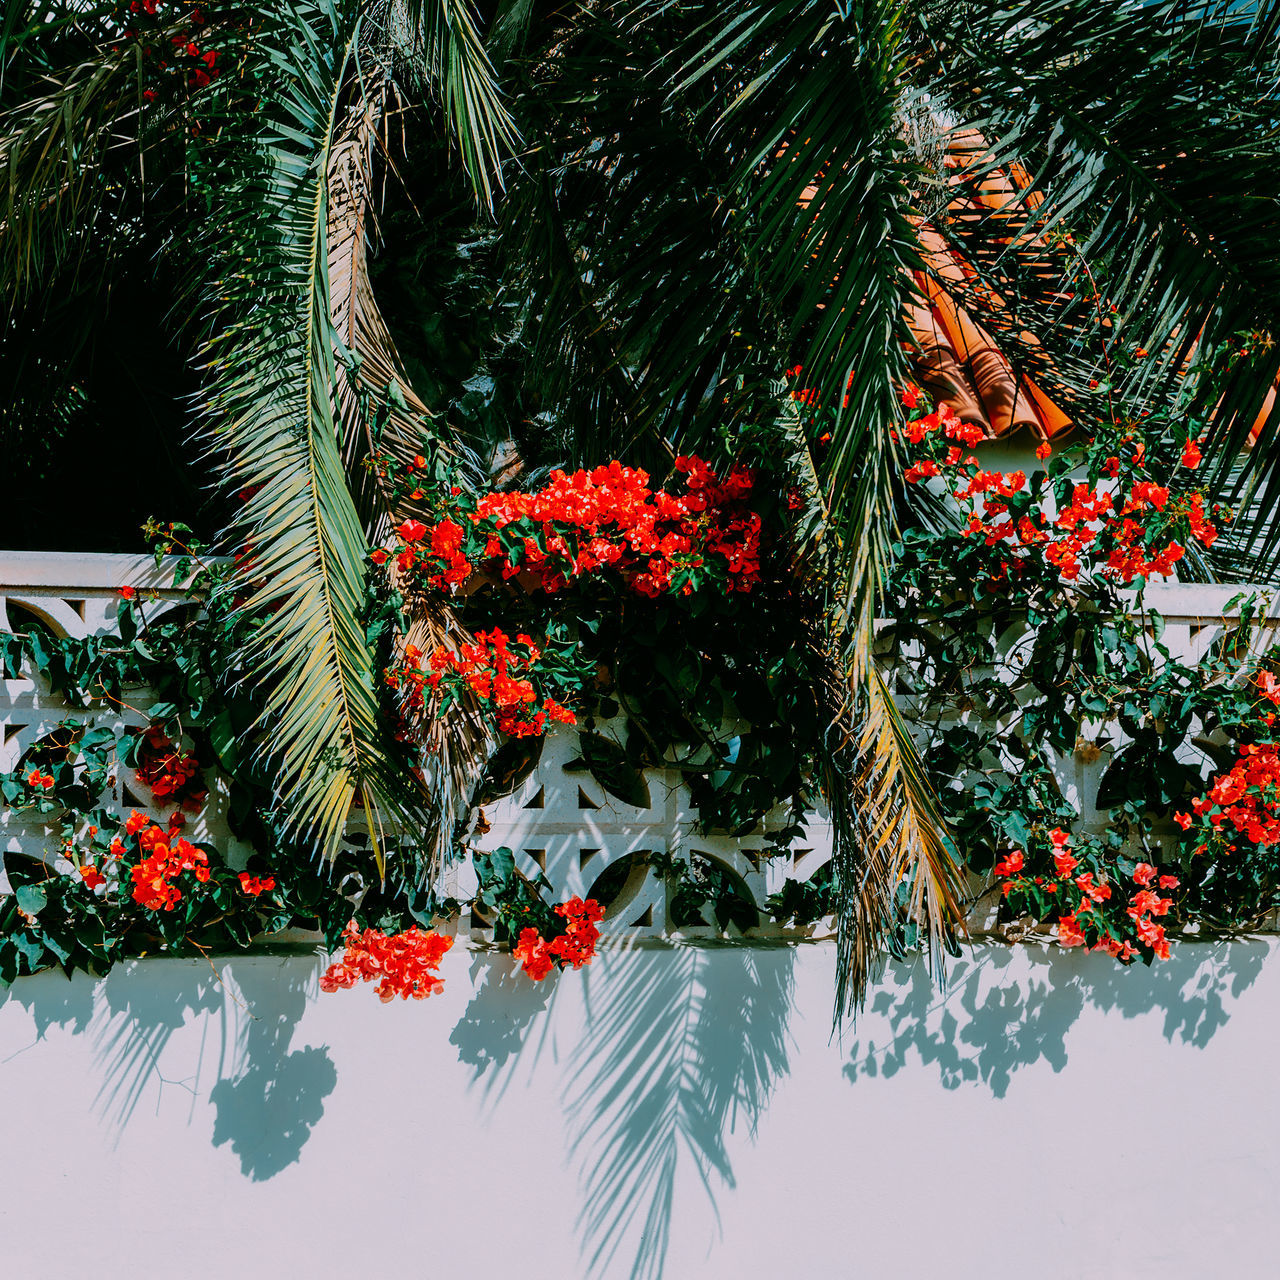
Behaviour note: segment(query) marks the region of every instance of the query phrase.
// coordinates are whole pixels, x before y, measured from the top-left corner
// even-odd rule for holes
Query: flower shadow
[[[521,975],[511,955],[476,951],[470,959],[470,978],[475,990],[461,1019],[455,1026],[448,1040],[458,1051],[459,1060],[472,1069],[472,1084],[481,1084],[484,1101],[492,1106],[503,1096],[519,1061],[527,1054],[530,1065],[537,1060],[541,1045],[530,1046],[525,1042],[531,1025],[537,1023],[544,1038],[550,1024],[548,1013],[559,985],[555,980],[533,983]]]
[[[208,1096],[216,1112],[212,1142],[215,1147],[227,1143],[240,1160],[242,1173],[254,1181],[265,1181],[299,1159],[301,1151],[324,1112],[324,1102],[336,1086],[338,1072],[325,1046],[306,1046],[291,1051],[293,1032],[315,990],[314,972],[298,975],[293,965],[283,969],[238,963],[234,977],[244,1004],[237,1012],[236,1072],[221,1074]]]
[[[267,1180],[297,1160],[337,1082],[336,1070],[325,1047],[290,1048],[293,1033],[315,989],[316,969],[267,956],[243,957],[202,972],[198,967],[162,975],[155,967],[134,973],[135,965],[120,965],[101,983],[90,1031],[102,1081],[96,1101],[104,1117],[122,1133],[141,1099],[155,1089],[160,1096],[173,1087],[189,1093],[192,1114],[202,1092],[201,1083],[212,1061],[217,1076],[207,1094],[214,1111],[213,1146],[228,1145],[239,1160],[242,1174],[255,1181]],[[199,1014],[207,1029],[194,1060],[182,1059],[182,1075],[171,1078],[165,1050],[174,1034]]]

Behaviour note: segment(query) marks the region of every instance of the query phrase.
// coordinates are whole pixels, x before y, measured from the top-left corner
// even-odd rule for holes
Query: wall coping
[[[91,552],[84,553],[0,550],[0,587],[35,588],[52,592],[62,588],[118,590],[124,584],[149,589],[173,590],[179,588],[175,573],[180,556],[165,556],[158,567],[154,556]],[[1221,618],[1233,597],[1258,593],[1266,602],[1265,616],[1280,618],[1280,588],[1260,583],[1154,583],[1145,588],[1144,603],[1147,608],[1167,616],[1186,618]],[[1125,592],[1121,598],[1134,599],[1132,593]],[[218,563],[222,558],[209,558]]]

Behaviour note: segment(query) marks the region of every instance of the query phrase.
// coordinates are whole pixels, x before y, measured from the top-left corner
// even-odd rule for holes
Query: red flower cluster
[[[436,972],[444,955],[454,945],[452,937],[422,930],[416,927],[394,935],[387,935],[376,929],[358,931],[353,920],[344,933],[344,953],[341,959],[330,966],[320,979],[320,989],[327,993],[353,987],[357,981],[378,982],[376,992],[380,1000],[388,1003],[397,994],[404,998],[422,999],[442,991],[444,983]]]
[[[50,774],[43,774],[39,768],[33,768],[26,776],[25,781],[27,785],[34,790],[51,790],[56,784],[56,779]]]
[[[1078,579],[1089,556],[1098,570],[1127,586],[1139,577],[1170,574],[1186,552],[1175,531],[1211,546],[1219,531],[1206,517],[1203,494],[1196,492],[1172,499],[1168,488],[1146,480],[1134,480],[1125,497],[1123,488],[1075,484],[1069,501],[1051,517],[1039,503],[1027,509],[1031,496],[1025,472],[982,471],[976,457],[966,456],[961,445],[973,446],[983,437],[979,429],[965,426],[945,407],[909,422],[903,431],[908,444],[924,447],[926,456],[915,461],[903,475],[907,483],[916,484],[950,470],[966,477],[954,490],[954,497],[973,506],[964,536],[981,536],[987,546],[1005,549],[994,582],[1023,571],[1031,555],[1039,555],[1067,581]],[[1121,458],[1113,455],[1101,468],[1108,481],[1120,478]],[[1134,446],[1132,466],[1141,466],[1146,451],[1141,441]],[[1023,513],[1015,518],[1010,501],[1022,495]],[[1040,499],[1049,495],[1050,481],[1045,477]],[[1037,450],[1037,456],[1047,456],[1049,450]]]
[[[1240,837],[1260,846],[1280,845],[1280,746],[1273,743],[1241,745],[1240,757],[1230,770],[1216,778],[1206,794],[1193,801],[1191,807],[1195,818],[1187,814],[1175,815],[1176,821],[1185,831],[1195,826],[1196,855],[1212,850],[1221,853],[1235,853]],[[1264,686],[1264,696],[1270,697],[1269,686]]]
[[[201,47],[200,41],[207,18],[201,9],[162,0],[121,0],[114,18],[122,29],[123,37],[139,45],[146,76],[150,83],[142,95],[145,102],[152,102],[160,95],[156,86],[176,79],[192,90],[208,86],[220,73],[218,51]]]
[[[204,883],[210,879],[207,855],[182,837],[176,837],[177,828],[171,824],[168,831],[134,810],[125,826],[126,835],[137,835],[139,849],[146,855],[140,863],[131,869],[130,876],[133,882],[132,898],[146,909],[172,911],[184,896],[174,882],[181,874],[192,872],[197,882]]]
[[[97,870],[93,863],[89,862],[78,866],[78,870],[82,881],[91,891],[106,883],[106,877]]]
[[[519,633],[514,642],[524,653],[512,648],[509,636],[500,629],[477,633],[475,644],[465,645],[456,653],[444,648],[435,649],[429,660],[429,673],[422,670],[420,650],[407,645],[403,664],[386,675],[391,687],[405,689],[405,704],[416,711],[423,708],[423,684],[450,699],[469,693],[493,711],[499,731],[517,737],[541,735],[549,722],[576,723],[573,712],[553,698],[541,696],[531,678],[542,652],[530,636]]]
[[[256,877],[247,872],[241,872],[238,877],[242,890],[249,896],[257,896],[264,892],[269,892],[276,887],[276,880],[270,876],[262,878]]]
[[[1036,875],[1023,874],[1026,863],[1023,851],[1013,851],[994,867],[994,874],[1003,881],[1003,896],[1015,899],[1019,908],[1037,917],[1057,917],[1059,945],[1066,947],[1081,946],[1088,950],[1105,951],[1125,964],[1147,948],[1155,958],[1168,959],[1169,947],[1164,928],[1151,918],[1166,916],[1173,905],[1172,898],[1162,897],[1149,887],[1158,874],[1156,867],[1140,861],[1131,876],[1138,889],[1126,902],[1113,891],[1116,883],[1091,871],[1080,871],[1080,859],[1072,852],[1070,833],[1060,828],[1049,833],[1049,859],[1053,868],[1052,874]],[[1158,875],[1158,889],[1176,889],[1180,883],[1173,875]]]
[[[422,666],[423,652],[414,645],[405,644],[402,661],[398,665],[387,668],[384,677],[387,686],[399,692],[405,709],[420,713],[424,708],[424,686],[428,677]]]
[[[674,468],[685,477],[683,495],[649,488],[647,473],[614,462],[591,471],[553,472],[549,484],[537,492],[490,493],[469,509],[462,501],[434,525],[408,519],[397,528],[396,565],[404,572],[423,566],[429,586],[450,590],[481,570],[500,572],[505,579],[522,576],[529,585],[551,592],[564,589],[572,580],[607,569],[614,570],[633,591],[652,597],[666,593],[690,594],[704,581],[715,582],[728,592],[748,592],[759,579],[761,518],[746,505],[753,483],[750,471],[736,465],[723,480],[699,458],[679,457]],[[374,554],[379,563],[388,557],[384,552]]]
[[[522,930],[513,953],[525,973],[535,981],[542,981],[555,965],[577,969],[592,962],[599,933],[596,922],[603,918],[603,910],[594,899],[583,900],[576,897],[554,907],[555,914],[566,921],[565,931],[549,940],[543,938],[536,928],[528,927]]]
[[[148,786],[159,805],[176,804],[192,811],[198,810],[204,803],[207,793],[198,762],[194,756],[176,746],[159,727],[153,726],[145,730],[138,745],[136,770],[139,781]]]

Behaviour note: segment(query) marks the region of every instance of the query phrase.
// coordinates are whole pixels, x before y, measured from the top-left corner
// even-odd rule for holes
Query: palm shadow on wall
[[[617,955],[609,972],[587,980],[585,1026],[569,1062],[564,1100],[572,1157],[577,1164],[581,1188],[579,1222],[585,1276],[620,1275],[620,1249],[636,1249],[629,1273],[633,1280],[658,1280],[664,1274],[675,1194],[686,1195],[694,1173],[717,1221],[716,1192],[736,1185],[725,1138],[743,1124],[752,1135],[777,1080],[788,1072],[789,1019],[792,1007],[794,952],[789,948],[740,947],[645,950]]]
[[[315,968],[265,956],[238,959],[202,973],[196,968],[176,981],[145,984],[130,976],[131,965],[118,966],[102,984],[91,1030],[102,1078],[97,1101],[104,1117],[122,1133],[141,1099],[152,1090],[182,1089],[189,1093],[193,1113],[212,1059],[216,1077],[207,1097],[215,1112],[212,1142],[216,1146],[227,1144],[239,1160],[242,1174],[254,1181],[267,1180],[297,1160],[336,1084],[336,1070],[325,1047],[290,1048],[294,1030],[315,990]],[[195,1014],[204,1014],[208,1030],[191,1075],[170,1078],[164,1052],[170,1039]]]
[[[794,955],[789,947],[665,947],[603,953],[592,967],[535,985],[517,973],[509,956],[476,954],[472,963],[472,982],[485,970],[470,1004],[450,1037],[488,1106],[495,1106],[520,1072],[535,1070],[555,1035],[561,982],[582,982],[585,1016],[573,1024],[574,1047],[564,1064],[562,1100],[569,1151],[580,1185],[578,1226],[584,1277],[629,1276],[634,1280],[657,1280],[664,1275],[674,1200],[697,1182],[715,1219],[717,1193],[736,1184],[725,1138],[742,1124],[752,1134],[777,1080],[788,1072],[788,1026],[792,1005]]]
[[[1130,1018],[1162,1011],[1164,1039],[1204,1047],[1230,1017],[1228,1002],[1238,998],[1257,979],[1270,949],[1264,941],[1215,944],[1183,942],[1166,962],[1125,969],[1106,956],[1072,954],[1057,949],[986,947],[954,963],[946,991],[940,994],[920,964],[892,964],[872,994],[843,1072],[848,1079],[896,1075],[914,1054],[923,1064],[936,1066],[945,1088],[978,1083],[1002,1099],[1019,1069],[1045,1059],[1057,1073],[1067,1064],[1067,1033],[1088,1006]]]

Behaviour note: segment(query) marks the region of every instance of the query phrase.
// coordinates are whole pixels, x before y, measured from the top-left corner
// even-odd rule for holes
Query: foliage
[[[1208,510],[1191,474],[1199,459],[1180,427],[1152,423],[1114,427],[1067,454],[1040,449],[1045,471],[986,473],[961,446],[963,429],[943,414],[921,412],[904,432],[918,459],[906,474],[907,483],[955,485],[959,526],[932,532],[921,526],[904,532],[892,583],[896,606],[879,642],[907,715],[916,726],[937,796],[970,868],[1001,881],[1002,919],[1025,927],[1056,922],[1061,943],[1105,949],[1125,959],[1168,955],[1165,925],[1198,922],[1198,928],[1249,927],[1280,902],[1271,828],[1257,823],[1274,799],[1265,765],[1275,722],[1273,655],[1256,653],[1258,600],[1236,597],[1240,617],[1196,662],[1177,655],[1163,642],[1164,620],[1143,602],[1146,579],[1173,570],[1193,544],[1211,545],[1228,513]],[[1073,760],[1089,766],[1108,753],[1093,809],[1063,792],[1063,771]],[[1235,757],[1251,769],[1248,784],[1211,776]],[[1239,833],[1228,841],[1220,832],[1228,820]],[[1247,791],[1253,810],[1238,807]]]
[[[238,559],[224,587],[245,623],[221,633],[218,665],[253,688],[234,735],[275,838],[314,838],[335,857],[352,810],[363,814],[377,873],[421,886],[445,858],[500,726],[458,664],[430,674],[416,659],[513,634],[566,662],[520,727],[531,729],[578,686],[585,760],[634,796],[646,763],[683,768],[709,824],[743,832],[779,800],[798,816],[822,794],[836,829],[841,1009],[855,1005],[906,917],[940,967],[960,911],[964,840],[874,659],[875,621],[921,554],[923,500],[900,486],[947,455],[912,455],[894,428],[910,355],[904,318],[927,281],[945,286],[1086,428],[1126,432],[1143,407],[1204,453],[1213,493],[1239,495],[1241,518],[1214,541],[1186,542],[1211,524],[1212,493],[1129,536],[1122,524],[1104,534],[1131,579],[1168,567],[1174,542],[1195,574],[1219,565],[1269,575],[1276,548],[1275,322],[1277,5],[1069,0],[909,5],[782,0],[473,8],[466,0],[312,0],[293,6],[153,0],[89,6],[10,4],[0,39],[0,287],[9,306],[0,343],[5,432],[51,468],[45,440],[92,424],[107,383],[141,384],[160,440],[197,431],[220,482],[207,515]],[[463,599],[414,577],[389,535],[514,490],[536,493],[539,468],[623,459],[662,480],[678,455],[767,476],[757,514],[780,540],[751,600],[749,640],[742,605],[675,573],[688,598],[637,601],[597,584],[573,589],[576,617],[489,583]],[[140,278],[154,332],[106,380],[103,309],[127,273]],[[456,695],[414,723],[428,753],[414,761],[382,679],[420,690],[434,673]],[[965,264],[957,281],[921,246],[925,226]],[[386,823],[414,831],[421,847],[401,858],[383,839]],[[790,402],[777,372],[800,364],[812,399]],[[408,172],[411,193],[379,224],[382,191]],[[629,727],[620,747],[594,732],[620,711]],[[503,549],[509,568],[532,572],[528,543]],[[1055,538],[1067,579],[1084,546]],[[1260,407],[1264,430],[1247,460],[1236,461]],[[1032,493],[995,495],[1031,519]],[[134,431],[118,387],[110,421]],[[171,376],[160,387],[150,362],[160,348]],[[1046,646],[1074,635],[1070,608]],[[1056,591],[1046,569],[1033,613]]]

